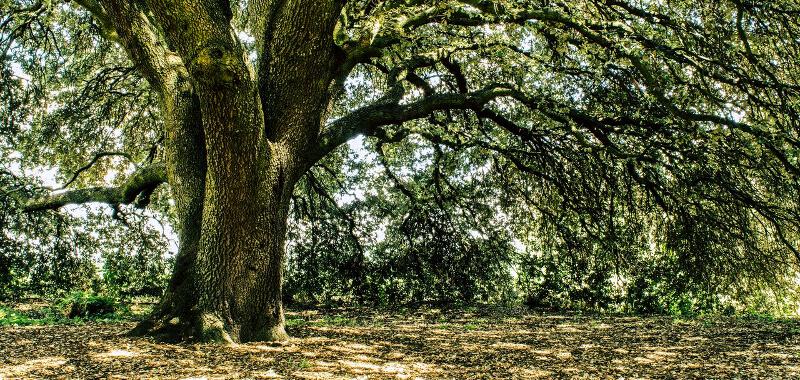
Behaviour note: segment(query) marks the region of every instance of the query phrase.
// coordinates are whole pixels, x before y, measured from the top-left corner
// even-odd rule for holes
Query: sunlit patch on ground
[[[800,378],[800,321],[776,322],[755,320],[675,321],[666,317],[595,317],[560,315],[497,311],[480,313],[446,312],[431,310],[397,314],[375,313],[364,309],[323,313],[316,311],[291,312],[287,317],[291,340],[283,344],[254,343],[229,346],[194,344],[162,344],[149,339],[128,337],[124,334],[133,324],[98,324],[79,326],[9,327],[0,329],[0,378],[118,378],[222,379],[239,378],[264,379],[460,379],[639,378]]]

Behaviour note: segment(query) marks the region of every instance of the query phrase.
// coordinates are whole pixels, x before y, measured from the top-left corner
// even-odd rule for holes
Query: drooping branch
[[[164,164],[153,164],[142,168],[133,174],[126,182],[118,187],[95,187],[65,191],[55,192],[43,197],[29,199],[24,206],[24,211],[54,210],[69,204],[102,203],[113,205],[133,203],[139,194],[148,193],[166,181],[166,172]]]
[[[111,156],[118,156],[123,157],[129,160],[131,159],[131,155],[123,152],[97,152],[90,161],[90,162],[76,170],[72,177],[60,188],[65,189],[71,185],[83,172],[89,169],[97,163],[101,158]]]

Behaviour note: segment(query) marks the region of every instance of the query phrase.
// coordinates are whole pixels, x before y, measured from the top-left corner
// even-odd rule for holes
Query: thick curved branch
[[[59,192],[55,192],[43,197],[29,199],[24,205],[24,211],[54,210],[69,204],[104,203],[113,205],[133,203],[139,194],[148,193],[166,181],[166,172],[164,164],[154,164],[142,168],[136,172],[122,185],[118,187],[96,187]]]
[[[505,85],[493,85],[477,91],[461,94],[448,93],[444,94],[435,94],[407,104],[400,104],[396,101],[392,102],[379,101],[373,104],[358,109],[328,125],[320,138],[320,146],[315,157],[314,162],[323,157],[340,145],[360,134],[371,135],[379,133],[378,129],[382,126],[401,123],[412,120],[426,117],[435,111],[451,109],[481,109],[492,100],[502,97],[520,97],[520,92]]]
[[[347,54],[346,67],[350,68],[357,63],[381,56],[388,47],[409,39],[412,31],[426,25],[438,23],[450,25],[475,27],[496,24],[523,24],[529,20],[569,22],[572,21],[556,12],[544,9],[530,7],[520,8],[510,8],[500,3],[486,0],[462,0],[451,2],[419,2],[407,3],[402,7],[385,7],[385,12],[372,15],[369,20],[363,21],[360,33],[355,33],[362,38],[357,41],[347,41],[342,45]]]
[[[164,41],[158,37],[157,27],[151,23],[144,10],[140,9],[144,4],[117,0],[105,0],[100,2],[93,0],[73,0],[79,5],[91,13],[100,26],[104,38],[119,43],[124,49],[142,76],[156,89],[170,91],[166,87],[171,85],[175,72],[185,71],[183,64],[176,54],[165,47]]]

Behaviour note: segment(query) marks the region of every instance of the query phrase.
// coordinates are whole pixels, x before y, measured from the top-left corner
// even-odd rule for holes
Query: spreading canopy
[[[252,88],[263,105],[263,132],[269,141],[301,141],[302,150],[290,151],[305,167],[294,195],[293,224],[298,244],[321,244],[308,236],[333,223],[349,244],[327,244],[328,249],[352,250],[363,258],[392,249],[469,252],[477,236],[523,241],[534,252],[556,251],[625,265],[655,252],[672,252],[697,279],[713,273],[769,273],[800,258],[799,152],[800,134],[800,4],[796,1],[523,1],[503,0],[292,2],[281,1],[129,2],[82,0],[60,3],[4,0],[0,29],[2,100],[0,150],[5,172],[55,165],[67,190],[28,199],[8,185],[3,192],[20,197],[27,210],[54,209],[69,203],[146,204],[157,185],[166,181],[162,100],[176,77],[191,77],[210,69],[216,78],[231,76],[238,87]],[[286,120],[297,113],[272,107],[287,99],[309,111],[322,110],[320,123]],[[277,24],[308,21],[307,13],[315,16],[306,29],[329,27],[334,47],[303,33],[304,28],[282,28]],[[359,168],[343,144],[364,135],[372,163]],[[289,67],[332,68],[318,83],[308,83]],[[207,41],[218,20],[229,20],[230,40]],[[241,57],[205,47],[215,44],[240,48]],[[441,235],[456,236],[448,247],[430,246]],[[348,188],[357,188],[362,195],[343,200]],[[297,13],[294,18],[275,14],[283,8]],[[273,62],[288,56],[295,60],[288,66]],[[275,36],[283,30],[301,31],[298,35]],[[218,84],[190,81],[193,88]],[[278,54],[278,48],[294,49],[292,54]]]

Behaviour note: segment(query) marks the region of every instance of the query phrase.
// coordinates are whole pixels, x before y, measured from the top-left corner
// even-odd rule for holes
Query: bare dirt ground
[[[668,317],[599,317],[500,311],[446,312],[431,310],[389,314],[350,310],[346,311],[295,311],[286,316],[292,340],[284,344],[255,343],[230,346],[203,344],[164,344],[149,339],[124,336],[133,323],[14,327],[0,327],[0,379],[41,378],[128,379],[132,378],[207,379],[249,378],[260,379],[526,379],[549,378],[620,379],[653,378],[800,378],[800,321],[775,322],[753,319],[676,320]]]

